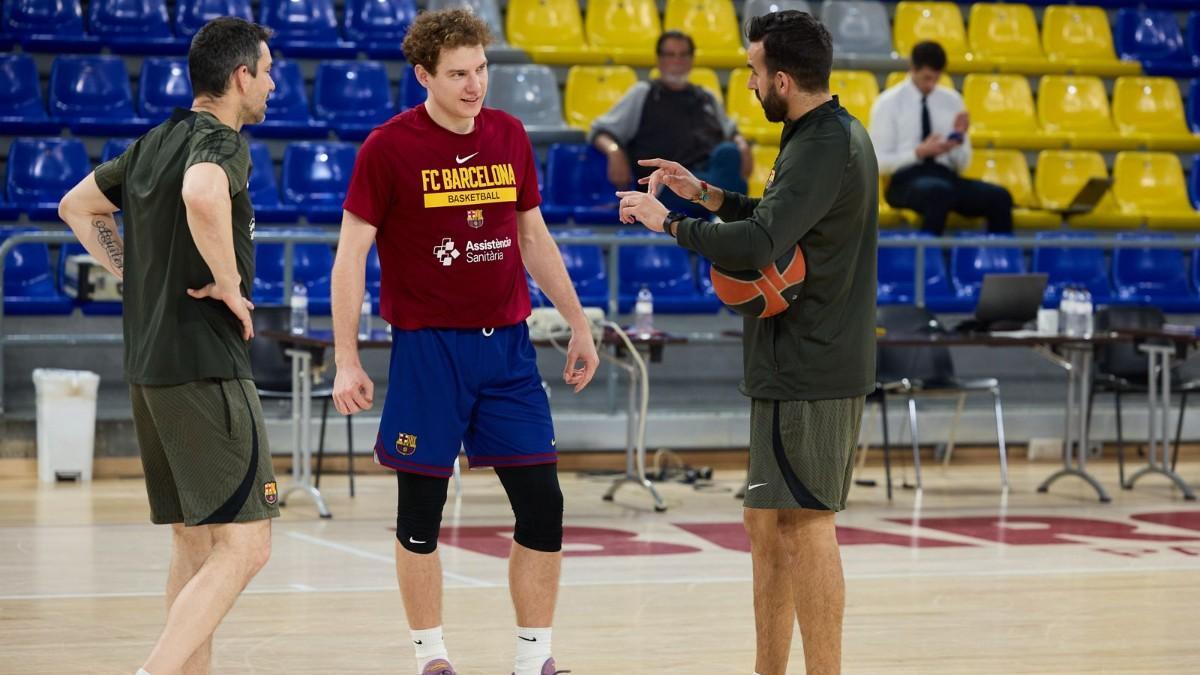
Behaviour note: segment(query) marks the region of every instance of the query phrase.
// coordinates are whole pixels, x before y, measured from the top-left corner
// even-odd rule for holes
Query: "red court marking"
[[[859,528],[838,526],[837,530],[838,540],[841,546],[880,544],[909,548],[967,547],[974,545],[965,543],[919,537],[911,537]],[[750,552],[749,540],[742,523],[675,523],[676,526],[725,549],[742,552]]]
[[[701,552],[698,548],[670,543],[638,540],[635,533],[617,529],[567,526],[564,530],[564,557],[629,556],[663,555]],[[504,526],[480,526],[444,527],[439,539],[440,543],[499,558],[508,558],[512,541],[512,525]],[[581,550],[580,546],[594,547]]]
[[[1200,509],[1191,511],[1182,511],[1158,513],[1141,514],[1131,515],[1133,520],[1193,530],[1200,531]]]
[[[1010,545],[1088,544],[1073,537],[1109,538],[1132,541],[1184,542],[1197,540],[1196,536],[1185,536],[1137,533],[1137,525],[1104,520],[1068,517],[1014,516],[1006,518],[986,516],[974,517],[923,518],[918,521],[907,519],[889,519],[893,522],[908,524],[918,523],[922,527]]]

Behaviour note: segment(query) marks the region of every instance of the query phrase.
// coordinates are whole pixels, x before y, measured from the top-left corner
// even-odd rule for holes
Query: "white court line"
[[[847,581],[879,579],[981,577],[1079,576],[1093,574],[1137,574],[1163,572],[1195,572],[1190,568],[1152,567],[1127,567],[1123,568],[1070,568],[1058,570],[1012,570],[957,572],[952,573],[939,571],[912,573],[847,574]],[[560,585],[564,587],[587,587],[653,585],[690,585],[725,583],[751,583],[752,577],[703,577],[651,579],[606,579],[579,581],[564,581]],[[255,589],[247,589],[242,595],[313,594],[378,592],[391,592],[396,590],[395,585],[375,586],[355,586],[300,589],[301,584],[291,584],[287,587]],[[163,597],[163,592],[138,592],[40,594],[0,595],[0,601]],[[475,583],[461,585],[447,584],[446,589],[487,588],[504,588],[507,584],[489,584],[480,587],[478,580],[471,580]]]
[[[394,564],[394,557],[385,556],[361,549],[301,533],[288,531],[285,535],[291,538],[335,550],[366,559]],[[443,570],[444,577],[464,584],[468,586],[487,588],[500,587],[502,585]]]

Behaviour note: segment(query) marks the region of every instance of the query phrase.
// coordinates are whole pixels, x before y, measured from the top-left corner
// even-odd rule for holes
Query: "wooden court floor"
[[[1011,492],[1001,495],[994,465],[926,466],[924,492],[902,491],[888,504],[881,487],[853,489],[849,511],[839,516],[848,587],[844,667],[853,673],[1199,673],[1200,656],[1200,510],[1153,477],[1131,492],[1116,490],[1116,466],[1099,463],[1095,472],[1116,494],[1113,504],[1100,505],[1079,482],[1061,482],[1047,495],[1034,490],[1054,465],[1014,461]],[[749,562],[738,503],[731,495],[743,474],[719,472],[714,490],[699,491],[679,483],[664,486],[671,510],[658,515],[635,489],[624,488],[615,504],[600,501],[606,480],[563,474],[567,508],[567,556],[554,642],[559,664],[577,675],[628,673],[751,673],[754,655]],[[164,615],[161,587],[166,575],[169,530],[149,525],[143,486],[137,479],[42,487],[26,480],[0,481],[0,673],[132,673],[149,650]],[[323,521],[298,497],[275,524],[273,557],[216,634],[215,673],[412,673],[411,649],[393,574],[394,482],[379,475],[360,478],[358,497],[348,498],[344,476],[328,477],[324,484],[335,518]],[[441,549],[446,568],[446,633],[450,652],[461,674],[510,672],[513,619],[505,583],[508,511],[503,492],[490,471],[467,475],[461,500],[448,503]],[[1183,476],[1200,483],[1200,462],[1182,465]],[[791,672],[804,672],[797,640]]]

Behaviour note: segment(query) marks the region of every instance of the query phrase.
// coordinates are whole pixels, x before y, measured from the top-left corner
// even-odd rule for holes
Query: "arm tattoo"
[[[117,238],[114,232],[106,221],[98,218],[94,220],[92,224],[96,231],[98,240],[115,268],[123,272],[124,264],[124,255],[122,243]]]

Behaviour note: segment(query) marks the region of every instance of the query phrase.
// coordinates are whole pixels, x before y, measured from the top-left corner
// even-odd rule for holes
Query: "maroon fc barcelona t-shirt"
[[[382,317],[398,329],[443,328],[481,328],[513,325],[528,318],[530,301],[518,244],[516,214],[540,205],[532,146],[520,121],[499,110],[483,107],[470,134],[457,134],[438,126],[421,104],[392,118],[369,134],[358,153],[344,208],[378,228],[376,239],[382,275],[380,304]]]

